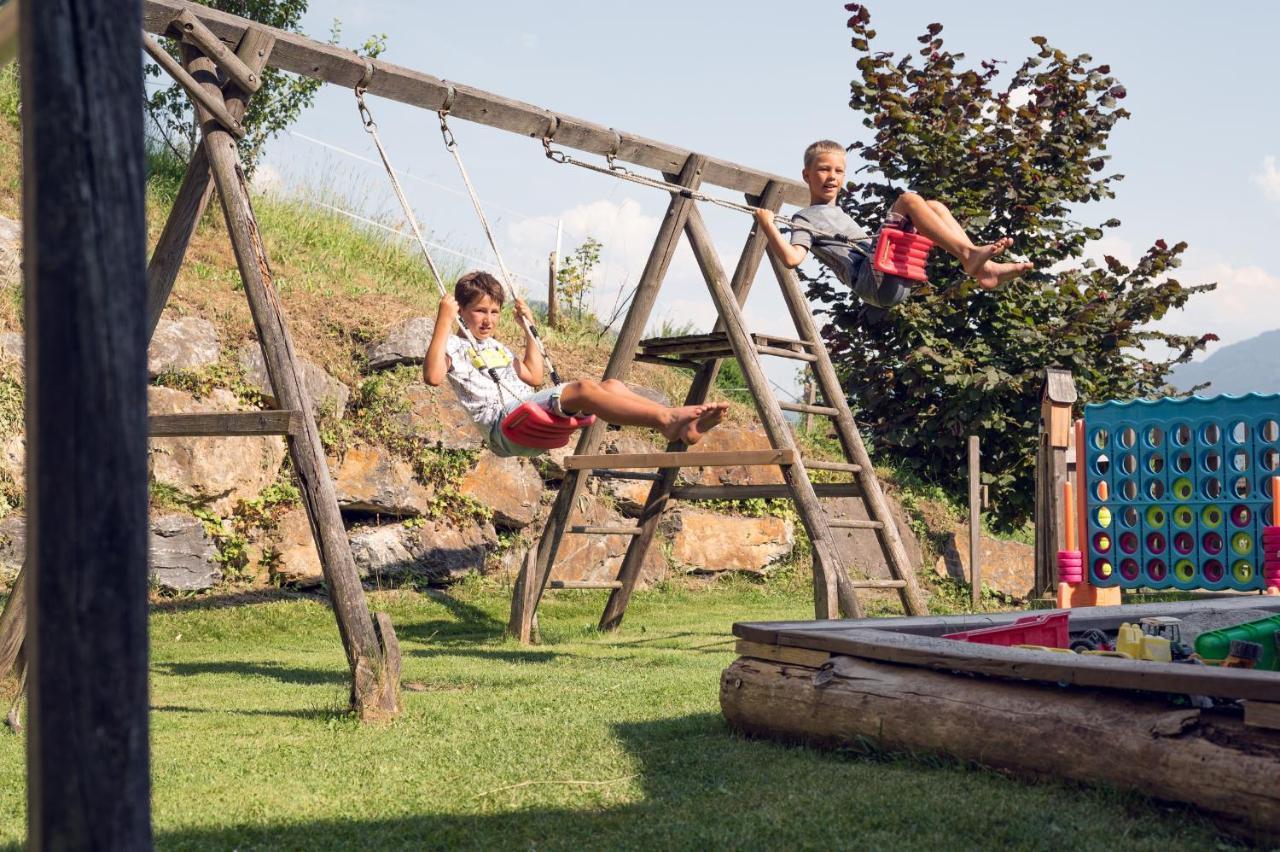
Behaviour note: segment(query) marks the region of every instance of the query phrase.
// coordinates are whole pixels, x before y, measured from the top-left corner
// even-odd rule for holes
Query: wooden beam
[[[143,329],[146,249],[144,128],[137,98],[143,90],[139,0],[25,0],[21,6],[24,299],[27,366],[27,558],[29,726],[27,749],[27,847],[31,849],[151,849],[147,601],[148,565],[146,341]]]
[[[205,110],[227,130],[240,139],[246,134],[240,121],[230,114],[221,98],[211,95],[163,47],[150,38],[144,35],[142,39],[143,48],[154,61],[185,91],[197,105]]]
[[[600,535],[605,536],[612,535],[633,536],[639,534],[639,528],[632,526],[605,526],[573,525],[568,528],[567,532],[572,534],[593,535]]]
[[[812,470],[821,470],[825,471],[857,473],[863,469],[861,465],[852,463],[838,462],[831,462],[815,460],[805,460],[804,463],[807,469]]]
[[[175,27],[180,30],[184,38],[192,43],[208,56],[230,81],[243,92],[251,94],[257,91],[261,85],[260,77],[192,14],[191,9],[186,9],[178,15],[175,21]]]
[[[832,519],[828,521],[828,526],[834,529],[858,529],[881,530],[884,526],[883,522],[872,520],[850,519]]]
[[[290,435],[299,431],[301,418],[298,411],[256,411],[252,412],[160,414],[148,416],[149,433],[152,438],[171,437],[267,435]]]
[[[735,652],[741,656],[781,663],[789,665],[797,665],[815,669],[819,668],[830,659],[830,654],[825,652],[760,643],[739,639],[735,644]]]
[[[550,587],[554,589],[569,589],[586,590],[619,589],[623,584],[619,581],[583,581],[561,580],[551,580]]]
[[[968,444],[969,549],[971,580],[971,609],[978,612],[981,602],[981,493],[980,470],[980,438],[972,434],[968,439]]]
[[[706,485],[676,486],[671,489],[670,495],[672,499],[692,501],[715,500],[782,499],[791,499],[792,493],[787,485],[778,485],[704,486]],[[819,483],[813,485],[816,496],[825,498],[858,496],[862,493],[858,483]]]
[[[699,451],[623,454],[576,455],[566,457],[563,463],[566,470],[585,470],[601,467],[623,469],[748,466],[767,465],[793,465],[797,457],[797,452],[793,449],[782,449],[731,451]]]
[[[811,415],[815,414],[823,416],[834,417],[838,415],[838,410],[832,407],[826,406],[821,406],[810,403],[794,403],[780,402],[779,405],[782,410],[806,414]],[[809,383],[806,388],[812,389],[813,385]]]
[[[414,70],[378,60],[370,60],[374,72],[368,93],[436,112],[442,108],[451,90],[454,94],[450,117],[474,122],[539,139],[554,125],[556,145],[604,156],[616,149],[616,160],[668,173],[678,172],[693,153],[689,150],[511,99],[473,87],[452,83]],[[271,28],[277,43],[271,64],[283,70],[352,89],[365,75],[366,60],[356,53],[293,33]],[[782,188],[785,202],[804,207],[808,202],[808,189],[800,182],[720,159],[705,158],[703,181],[758,196],[772,180]],[[260,26],[240,17],[180,0],[144,0],[145,27],[150,33],[163,34],[178,14],[188,9],[218,37],[235,44],[248,26]]]

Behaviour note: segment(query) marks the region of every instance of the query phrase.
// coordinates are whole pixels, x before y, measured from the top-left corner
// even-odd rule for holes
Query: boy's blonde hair
[[[844,146],[837,142],[829,139],[822,139],[811,144],[805,149],[804,156],[804,168],[809,169],[820,155],[826,153],[838,153],[845,154],[846,150]]]

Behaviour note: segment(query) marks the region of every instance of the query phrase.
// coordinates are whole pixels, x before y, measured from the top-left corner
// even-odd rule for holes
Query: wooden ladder
[[[765,253],[765,236],[754,222],[731,280],[727,277],[693,198],[674,194],[665,215],[603,378],[625,379],[635,359],[696,369],[685,405],[704,403],[725,357],[737,358],[772,450],[725,452],[688,451],[680,442],[670,444],[664,453],[598,454],[606,425],[599,421],[583,431],[573,456],[566,458],[566,473],[535,552],[531,551],[515,583],[509,631],[522,642],[533,641],[538,603],[546,588],[607,588],[612,591],[599,625],[603,631],[619,627],[660,519],[670,500],[741,499],[768,497],[792,499],[812,545],[816,618],[861,617],[857,588],[896,588],[909,615],[927,615],[927,609],[888,506],[795,273],[770,256],[770,261],[800,339],[748,334],[741,310]],[[640,340],[682,232],[687,236],[720,318],[711,334]],[[632,539],[615,580],[602,583],[549,582],[555,557],[565,534],[631,535]],[[589,477],[651,480],[648,497],[635,527],[597,527],[567,523]],[[877,535],[893,580],[852,582],[843,567],[832,534],[833,529],[873,530]],[[779,404],[760,366],[759,355],[789,358],[807,363],[816,376],[823,405]],[[838,463],[802,460],[784,410],[832,417],[846,460]],[[778,465],[786,484],[759,486],[677,486],[677,477],[682,466]],[[831,496],[862,497],[870,520],[829,520],[818,498]],[[666,174],[666,180],[693,190],[698,188],[707,159],[691,153],[678,175]],[[784,187],[771,181],[760,196],[747,196],[750,204],[778,210]],[[852,482],[815,485],[809,480],[808,469],[850,473]]]

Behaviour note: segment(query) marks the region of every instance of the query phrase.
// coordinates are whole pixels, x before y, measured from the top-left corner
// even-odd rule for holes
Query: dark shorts
[[[875,269],[869,256],[858,256],[856,260],[857,266],[853,273],[850,287],[859,298],[873,308],[886,309],[897,305],[909,295],[912,282],[905,278],[881,272]],[[863,244],[867,249],[869,255],[874,248],[874,243],[869,242]]]

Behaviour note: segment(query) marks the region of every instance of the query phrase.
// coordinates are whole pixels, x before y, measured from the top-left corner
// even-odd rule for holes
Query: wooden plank
[[[700,451],[624,454],[571,455],[565,458],[563,463],[566,470],[585,470],[602,467],[615,468],[660,468],[752,466],[774,465],[787,466],[795,464],[797,453],[793,448],[781,449],[730,451]]]
[[[697,485],[672,487],[670,494],[672,499],[691,501],[723,500],[776,499],[791,499],[792,492],[788,485],[776,485],[711,486]],[[860,496],[862,489],[855,483],[819,483],[814,485],[815,494],[821,498],[853,497]]]
[[[619,581],[583,581],[551,580],[550,587],[554,589],[581,590],[613,589],[617,589],[621,588],[623,584]]]
[[[624,557],[618,576],[624,585],[611,595],[599,623],[600,630],[615,630],[620,625],[628,603],[640,576],[647,553],[678,476],[678,468],[667,468],[660,472],[660,479],[651,487],[640,516],[641,534],[633,539]],[[744,303],[765,251],[765,234],[754,221],[741,253],[730,286],[739,305]],[[705,402],[718,374],[721,362],[716,358],[698,366],[685,399],[686,406]],[[757,202],[776,211],[782,190],[771,184]],[[678,452],[687,449],[681,442],[670,442],[667,447],[668,452]],[[724,318],[718,316],[712,334],[723,331]],[[678,179],[681,184],[688,185],[683,173]]]
[[[885,753],[942,754],[962,763],[979,762],[998,770],[1054,780],[1072,779],[1091,785],[1110,784],[1146,795],[1185,802],[1192,808],[1251,827],[1264,846],[1280,834],[1280,786],[1276,782],[1276,768],[1280,763],[1280,733],[1248,728],[1229,712],[1171,706],[1164,696],[966,677],[845,657],[834,657],[820,673],[744,656],[733,663],[720,676],[720,703],[727,722],[738,733],[839,748],[863,748],[868,741]]]
[[[615,480],[629,480],[654,482],[660,478],[662,474],[626,470],[592,469],[589,475],[596,478]]]
[[[854,463],[838,462],[832,462],[806,459],[804,462],[805,467],[810,470],[819,470],[837,472],[844,472],[857,473],[862,470],[862,466]]]
[[[703,366],[704,362],[699,360],[672,358],[638,353],[634,359],[636,362],[652,364],[680,369],[687,369],[698,370]]]
[[[678,245],[685,220],[694,203],[689,197],[673,196],[670,201],[602,378],[625,380],[632,365],[636,346],[648,321],[662,283]],[[550,576],[551,567],[570,517],[587,477],[579,471],[568,469],[542,531],[533,573],[523,570],[517,579],[508,631],[521,642],[531,641],[536,608]],[[577,455],[589,455],[598,449],[605,432],[606,423],[598,419],[583,431],[575,449]],[[680,176],[682,184],[692,189],[698,188],[705,159],[692,154],[683,165]],[[626,558],[619,576],[626,582],[622,575],[628,564]],[[534,588],[526,590],[525,585],[531,582]],[[625,587],[614,594],[628,592]],[[616,467],[610,463],[601,467]]]
[[[810,403],[796,403],[780,402],[779,407],[784,411],[803,413],[807,415],[815,415],[834,417],[838,415],[838,410],[832,407],[826,406],[821,406]],[[806,432],[811,427],[806,427]],[[814,386],[810,385],[807,387],[811,388]]]
[[[202,145],[198,145],[193,152],[182,182],[148,263],[147,274],[147,337],[150,342],[172,290],[191,239],[212,195],[213,190],[207,156]],[[260,72],[269,58],[274,41],[261,27],[247,31],[236,53],[254,72]],[[247,94],[234,91],[226,96],[225,102],[228,113],[237,120],[243,118],[247,105]]]
[[[504,97],[476,88],[450,82],[381,60],[370,61],[375,70],[369,89],[369,93],[432,111],[441,109],[451,89],[455,92],[449,117],[471,121],[538,139],[556,125],[555,144],[603,156],[617,147],[617,160],[669,173],[678,172],[693,153],[689,150]],[[283,70],[352,89],[365,74],[366,60],[354,52],[277,29],[269,30],[278,43],[270,64]],[[805,207],[808,202],[808,189],[800,182],[716,158],[703,158],[702,177],[708,183],[751,194],[760,194],[771,181],[782,187],[785,202]],[[257,26],[243,18],[199,5],[188,7],[215,35],[230,43],[236,43],[248,25]],[[147,31],[162,35],[176,15],[189,6],[184,0],[144,0],[144,25]]]
[[[795,350],[766,346],[756,346],[755,350],[758,354],[812,363],[817,360],[817,356],[811,353],[794,351]]]
[[[882,522],[873,520],[849,519],[830,519],[827,524],[834,529],[861,529],[880,530],[884,526]]]
[[[292,338],[274,286],[269,258],[251,205],[247,183],[231,135],[215,125],[205,124],[205,147],[269,377],[282,410],[305,412],[298,428],[288,436],[288,444],[352,676],[351,705],[365,720],[385,719],[399,712],[399,684],[387,676],[399,669],[399,659],[383,659],[398,647],[388,619],[381,638],[372,618],[354,562],[316,423],[310,414],[312,407]],[[211,60],[201,56],[191,62],[193,70],[210,70]]]
[[[209,57],[230,81],[245,93],[252,94],[262,86],[260,77],[192,14],[191,9],[185,9],[175,18],[174,27],[179,30],[184,38],[193,44]]]
[[[916,567],[911,563],[891,514],[840,383],[825,347],[816,344],[813,350],[818,357],[811,368],[824,400],[838,411],[835,421],[836,431],[846,458],[859,467],[856,476],[863,488],[869,516],[886,522],[877,536],[887,563],[895,578],[907,581],[900,594],[904,610],[911,615],[924,615],[929,611],[916,579]],[[821,337],[809,305],[795,273],[770,253],[769,259],[794,324],[802,338],[820,342]]]
[[[299,411],[253,411],[251,412],[171,414],[150,415],[148,419],[149,433],[152,438],[169,437],[259,435],[288,435],[298,431],[300,420]]]
[[[1096,687],[1208,695],[1215,697],[1280,702],[1280,679],[1274,672],[1169,663],[1159,663],[1001,647],[889,631],[854,628],[820,635],[778,631],[778,644],[799,646],[886,662],[992,676]]]
[[[24,1],[20,3],[25,349],[26,354],[27,560],[29,726],[26,747],[26,846],[30,849],[151,849],[147,600],[148,574],[145,293],[146,223],[144,126],[138,99],[144,84],[139,54],[140,3],[115,0]]]
[[[201,107],[206,111],[227,130],[240,139],[246,134],[241,122],[230,114],[220,96],[211,95],[189,72],[161,46],[148,36],[143,36],[142,41],[143,48],[154,61]]]
[[[976,611],[980,608],[981,598],[981,493],[980,470],[980,446],[979,437],[971,435],[968,439],[968,488],[969,510],[969,545],[971,580],[971,609]]]
[[[854,588],[863,589],[900,589],[904,587],[906,581],[898,580],[852,580],[851,584]]]
[[[611,535],[633,536],[639,534],[639,528],[632,526],[605,526],[573,525],[568,528],[567,532],[572,534],[593,535],[602,535],[606,536]]]
[[[1244,722],[1246,726],[1280,730],[1280,703],[1273,703],[1258,701],[1245,701],[1244,706]]]
[[[824,652],[753,642],[746,640],[738,640],[735,644],[735,652],[741,656],[750,657],[784,664],[802,666],[814,669],[820,668],[830,659],[830,655]]]

